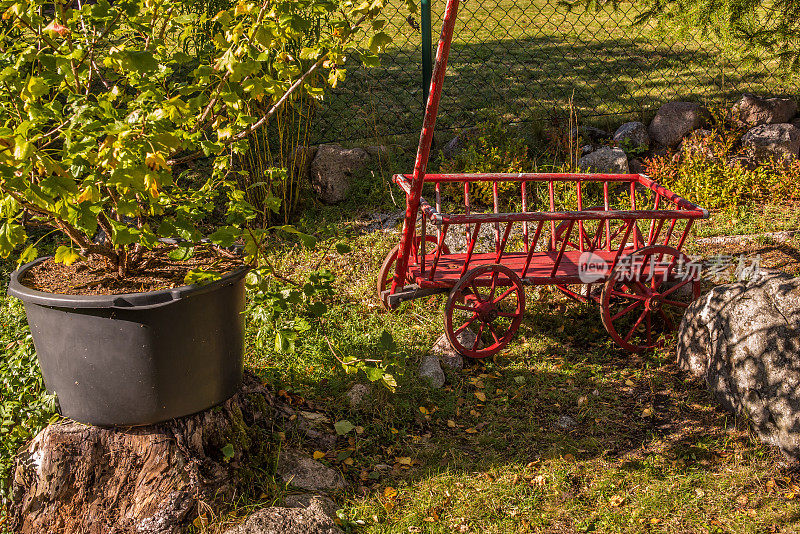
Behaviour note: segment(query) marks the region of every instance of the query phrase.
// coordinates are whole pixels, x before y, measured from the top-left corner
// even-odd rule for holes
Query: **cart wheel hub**
[[[647,299],[646,304],[647,309],[651,311],[657,311],[661,309],[663,302],[661,295],[654,295]]]

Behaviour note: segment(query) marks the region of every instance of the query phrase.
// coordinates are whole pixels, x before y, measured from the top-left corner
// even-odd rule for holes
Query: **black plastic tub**
[[[143,293],[89,296],[46,293],[23,286],[19,281],[25,271],[49,258],[40,258],[19,268],[12,274],[8,293],[23,301],[47,390],[56,393],[62,414],[79,422],[103,426],[127,426],[151,424],[191,414],[221,403],[236,392],[243,374],[244,282],[247,268],[241,267],[206,285],[194,285]]]

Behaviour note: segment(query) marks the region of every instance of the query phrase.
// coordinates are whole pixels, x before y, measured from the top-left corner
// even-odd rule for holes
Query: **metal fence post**
[[[430,87],[432,71],[432,40],[431,17],[431,0],[421,0],[421,27],[422,49],[422,78],[423,98],[422,109],[424,110],[427,104]]]

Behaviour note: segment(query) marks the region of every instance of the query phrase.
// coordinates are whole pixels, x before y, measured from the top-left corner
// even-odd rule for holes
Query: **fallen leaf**
[[[341,420],[334,424],[335,431],[339,435],[345,435],[356,428],[350,421],[346,420]]]
[[[626,379],[625,381],[625,385],[631,387],[635,385],[634,382],[629,379]]]
[[[653,414],[653,409],[650,407],[646,407],[642,412],[642,417],[651,417]]]
[[[316,461],[325,457],[325,453],[317,450],[313,452],[313,457]]]
[[[452,420],[448,420],[447,422],[447,426],[451,428],[455,428],[457,426],[455,422]]]
[[[396,457],[395,459],[397,463],[401,464],[402,465],[409,465],[409,467],[412,463],[412,459],[409,457]]]
[[[618,507],[622,505],[625,501],[625,496],[615,495],[609,499],[609,504],[613,507]]]
[[[345,459],[344,462],[346,465],[350,466],[354,464],[354,459],[353,461],[352,457],[349,457]]]
[[[360,435],[364,433],[365,430],[363,426],[356,426],[355,428],[355,432]]]
[[[430,413],[427,408],[421,406],[420,405],[419,410],[422,414],[426,415]]]
[[[479,431],[474,428],[467,428],[465,431],[466,433],[473,434],[478,432]]]
[[[477,397],[479,401],[484,402],[486,401],[486,397],[484,393],[480,391],[475,391],[474,393],[476,397]]]

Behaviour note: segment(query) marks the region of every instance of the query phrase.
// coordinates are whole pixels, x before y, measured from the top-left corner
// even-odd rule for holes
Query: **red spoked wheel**
[[[525,307],[525,294],[522,280],[510,269],[500,264],[489,264],[472,269],[465,274],[451,290],[445,309],[445,333],[452,347],[466,357],[480,359],[494,355],[506,347],[516,333],[521,323]]]
[[[601,297],[601,318],[606,329],[617,344],[630,352],[639,352],[661,346],[664,338],[676,329],[686,308],[700,295],[699,273],[689,265],[690,261],[686,255],[669,246],[655,245],[642,248],[620,260],[605,283]]]
[[[388,253],[379,271],[377,282],[377,293],[378,299],[382,307],[386,310],[386,306],[381,296],[384,291],[391,288],[391,285],[394,278],[396,261],[399,251],[399,243]],[[416,236],[414,239],[414,247],[411,252],[410,261],[416,262],[417,254],[416,252],[421,241],[420,237]],[[434,244],[438,246],[438,242],[436,236],[426,236],[426,242]],[[449,254],[450,252],[446,244],[442,244],[442,254]]]

